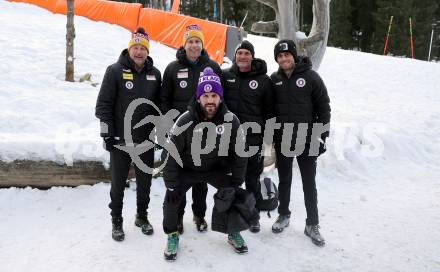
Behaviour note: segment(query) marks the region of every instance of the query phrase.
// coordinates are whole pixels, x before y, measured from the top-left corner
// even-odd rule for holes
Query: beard
[[[212,103],[202,106],[201,104],[201,108],[203,113],[206,118],[210,119],[214,117],[217,112],[218,108],[218,106]]]

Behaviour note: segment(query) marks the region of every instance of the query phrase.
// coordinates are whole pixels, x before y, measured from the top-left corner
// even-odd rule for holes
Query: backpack
[[[268,215],[270,218],[270,214],[269,212],[277,208],[278,206],[278,191],[277,187],[273,181],[269,178],[264,178],[262,182],[260,182],[260,185],[262,198],[257,204],[258,209],[264,211],[268,211]]]

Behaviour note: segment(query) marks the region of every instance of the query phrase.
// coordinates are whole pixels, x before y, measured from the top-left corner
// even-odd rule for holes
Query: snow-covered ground
[[[275,236],[270,229],[274,219],[262,215],[262,230],[259,234],[243,233],[251,252],[243,256],[236,255],[225,242],[226,236],[210,231],[204,234],[196,233],[189,208],[184,220],[185,229],[177,262],[169,264],[162,259],[166,238],[161,229],[163,196],[165,189],[161,179],[154,180],[151,193],[150,216],[156,233],[148,238],[134,226],[135,202],[134,188],[127,189],[124,210],[126,240],[119,244],[110,238],[109,184],[73,188],[54,188],[46,191],[13,188],[0,190],[0,271],[241,271],[246,270],[258,271],[440,271],[439,243],[440,239],[440,125],[440,65],[416,60],[388,57],[329,48],[319,71],[326,84],[331,98],[332,114],[332,135],[328,152],[320,158],[317,180],[322,233],[327,240],[325,248],[315,247],[303,233],[305,213],[298,169],[294,166],[294,181],[292,194],[293,222],[284,233]],[[0,161],[11,161],[17,159],[46,159],[66,163],[79,159],[108,161],[108,155],[102,150],[98,123],[94,116],[94,107],[99,88],[87,83],[68,83],[63,81],[65,50],[65,16],[52,14],[35,6],[0,1]],[[75,62],[76,75],[91,73],[93,82],[101,82],[106,66],[116,61],[121,50],[127,46],[130,32],[120,27],[76,17]],[[270,72],[277,70],[273,55],[274,39],[250,35],[248,39],[255,44],[257,57],[265,58]],[[151,55],[161,72],[173,58],[176,51],[152,41]],[[214,189],[210,188],[207,207],[211,207]],[[270,170],[267,174],[277,180],[276,172]],[[211,212],[208,208],[208,223]]]

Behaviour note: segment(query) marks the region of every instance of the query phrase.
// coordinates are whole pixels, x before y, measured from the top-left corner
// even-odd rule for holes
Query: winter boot
[[[153,228],[149,221],[147,216],[140,216],[137,214],[136,213],[135,226],[142,228],[141,229],[143,234],[144,233],[146,235],[152,235],[154,230],[153,229]]]
[[[199,217],[194,215],[193,220],[193,221],[196,225],[197,230],[200,232],[206,232],[208,227],[207,223],[203,217]]]
[[[305,227],[304,234],[309,237],[310,237],[313,243],[318,246],[324,246],[325,244],[325,240],[321,235],[319,231],[320,226],[318,225],[306,225]]]
[[[115,216],[117,217],[112,217],[112,236],[113,240],[118,241],[122,241],[124,240],[125,236],[123,229],[123,218],[119,216]]]
[[[172,261],[176,260],[177,256],[177,252],[179,243],[179,236],[178,232],[175,232],[168,234],[167,244],[166,248],[164,252],[164,256],[166,260]]]
[[[240,233],[241,232],[235,232],[233,233],[228,235],[228,243],[233,247],[235,252],[241,254],[246,253],[248,252],[248,248],[245,242]]]
[[[253,233],[258,233],[260,230],[260,224],[258,219],[254,220],[253,219],[250,223],[250,225],[249,230]]]
[[[281,233],[284,229],[285,228],[289,226],[290,219],[290,215],[279,215],[276,221],[272,226],[272,232],[275,233]]]

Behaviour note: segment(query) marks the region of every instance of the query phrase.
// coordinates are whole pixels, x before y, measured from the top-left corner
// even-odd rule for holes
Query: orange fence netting
[[[140,14],[139,20],[138,24],[146,29],[153,40],[159,41],[164,44],[176,48],[182,46],[184,32],[187,25],[192,24],[198,24],[203,30],[205,38],[205,42],[204,46],[212,59],[219,63],[223,63],[223,58],[225,49],[227,26],[222,24],[207,21],[200,19],[149,8],[142,8]]]
[[[134,3],[117,2],[101,0],[74,0],[74,14],[85,17],[95,21],[101,21],[119,25],[131,31],[135,30],[137,26],[143,26],[147,31],[152,39],[160,42],[171,47],[178,48],[182,45],[183,36],[186,26],[190,24],[197,24],[202,28],[205,38],[205,42],[204,46],[211,58],[222,65],[225,51],[226,38],[228,26],[221,24],[191,17],[149,8],[142,8],[142,4]],[[50,11],[54,13],[67,14],[67,0],[7,0],[11,2],[20,2],[33,4]]]

